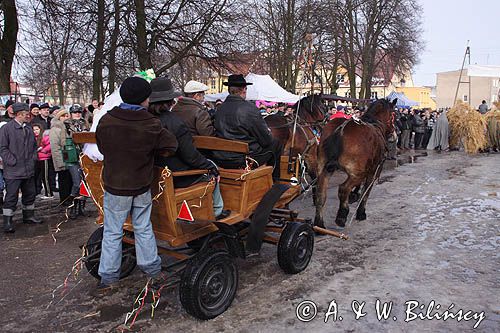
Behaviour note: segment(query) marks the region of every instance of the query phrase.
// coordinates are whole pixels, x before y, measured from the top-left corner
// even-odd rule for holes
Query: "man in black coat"
[[[283,148],[279,141],[273,138],[269,129],[256,106],[246,100],[247,86],[253,84],[246,82],[242,74],[229,76],[228,82],[224,82],[224,85],[228,86],[229,94],[224,103],[220,105],[215,114],[215,120],[216,136],[231,140],[237,140],[247,142],[249,146],[249,156],[253,159],[260,165],[268,164],[274,167],[273,174],[273,179],[279,179],[280,175],[280,170],[279,163]],[[245,167],[245,155],[239,153],[220,151],[214,151],[213,156],[218,165],[227,168],[238,168]]]
[[[16,117],[14,119],[3,126],[0,130],[0,155],[3,161],[5,182],[6,186],[6,194],[3,206],[4,232],[11,233],[15,231],[12,221],[14,212],[17,206],[19,190],[21,189],[22,194],[23,218],[23,223],[33,223],[38,224],[43,222],[35,218],[34,213],[34,203],[36,195],[35,182],[35,162],[37,159],[37,146],[32,128],[26,124],[29,118],[29,106],[24,103],[16,103],[11,106]]]
[[[40,105],[39,110],[39,115],[33,118],[32,123],[35,124],[40,124],[44,130],[50,129],[51,122],[52,118],[50,116],[50,107],[48,103],[44,103]]]
[[[162,77],[151,80],[152,93],[150,97],[149,111],[159,117],[163,127],[175,135],[178,143],[178,148],[175,155],[166,157],[159,155],[155,157],[155,165],[163,167],[167,165],[171,171],[183,171],[195,169],[205,169],[209,170],[209,177],[214,177],[218,180],[219,173],[215,164],[200,153],[194,145],[190,129],[179,115],[173,112],[171,108],[175,105],[174,98],[180,97],[180,93],[175,91],[169,78]],[[213,196],[214,213],[217,219],[228,217],[231,211],[223,210],[223,200],[217,183]],[[174,187],[178,188],[187,187],[198,182],[207,180],[207,176],[194,176],[174,177]]]

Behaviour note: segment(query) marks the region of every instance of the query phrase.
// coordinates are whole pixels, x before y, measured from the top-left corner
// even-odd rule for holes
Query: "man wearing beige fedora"
[[[195,81],[189,81],[184,88],[184,96],[179,97],[177,103],[172,110],[175,115],[182,119],[191,132],[191,135],[214,136],[215,134],[215,130],[209,112],[203,104],[205,93],[209,88],[203,83]]]

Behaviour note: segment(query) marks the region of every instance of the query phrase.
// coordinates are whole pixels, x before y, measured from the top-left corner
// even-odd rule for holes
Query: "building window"
[[[378,99],[378,92],[371,92],[371,99]]]
[[[463,102],[468,102],[468,95],[463,95]]]
[[[345,75],[341,74],[336,74],[336,82],[339,83],[344,83],[345,81]]]
[[[321,83],[322,82],[321,77],[322,76],[316,75],[315,76],[315,83]]]
[[[216,89],[216,80],[215,78],[211,78],[211,89],[214,90]]]
[[[351,96],[351,92],[350,91],[346,91],[345,93],[345,97],[350,98]]]

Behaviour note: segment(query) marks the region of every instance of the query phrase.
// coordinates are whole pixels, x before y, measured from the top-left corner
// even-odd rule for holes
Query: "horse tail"
[[[325,168],[327,172],[333,173],[336,170],[340,169],[339,159],[343,151],[343,138],[340,131],[336,130],[333,134],[325,139],[324,144],[324,149],[326,160]]]

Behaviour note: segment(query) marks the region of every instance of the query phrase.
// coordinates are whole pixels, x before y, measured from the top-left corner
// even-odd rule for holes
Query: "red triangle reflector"
[[[82,196],[90,197],[90,194],[84,181],[81,181],[80,189],[79,194]]]
[[[178,219],[184,220],[188,221],[193,222],[194,220],[193,216],[186,201],[187,200],[184,200],[181,206],[180,211],[178,217]]]

